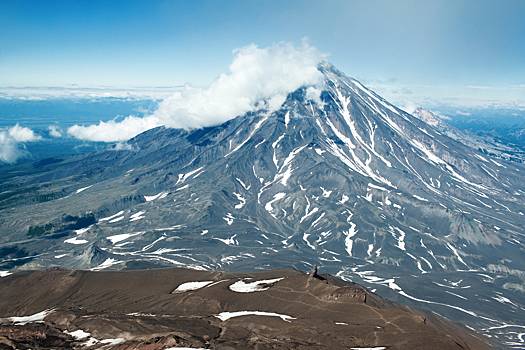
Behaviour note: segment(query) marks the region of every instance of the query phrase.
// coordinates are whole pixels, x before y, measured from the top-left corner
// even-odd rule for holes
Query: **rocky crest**
[[[222,349],[346,349],[352,348],[395,349],[489,349],[489,343],[466,329],[435,316],[429,316],[385,300],[360,286],[327,276],[316,278],[294,270],[280,270],[251,273],[206,272],[182,269],[168,269],[103,272],[56,270],[22,272],[6,277],[0,285],[0,349],[124,349],[162,350],[171,348]]]

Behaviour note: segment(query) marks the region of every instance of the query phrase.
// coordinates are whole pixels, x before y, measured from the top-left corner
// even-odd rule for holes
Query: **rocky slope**
[[[5,278],[0,285],[0,348],[5,349],[183,349],[397,349],[488,349],[489,345],[482,338],[461,327],[437,317],[429,316],[389,302],[357,285],[327,276],[308,275],[292,270],[278,270],[254,273],[241,273],[205,272],[181,269],[167,269],[109,272],[55,270],[22,272]]]

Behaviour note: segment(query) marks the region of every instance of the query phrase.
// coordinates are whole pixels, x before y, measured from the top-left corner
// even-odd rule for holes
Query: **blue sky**
[[[525,92],[525,1],[517,0],[489,1],[482,0],[392,1],[382,0],[354,1],[266,0],[214,1],[115,1],[14,1],[0,1],[0,86],[40,86],[76,84],[82,86],[104,85],[119,86],[171,86],[189,82],[196,85],[206,85],[227,68],[232,59],[232,50],[253,43],[264,47],[280,41],[298,42],[305,37],[321,51],[329,54],[329,60],[345,72],[386,93],[411,95],[455,95],[468,94],[519,99]]]

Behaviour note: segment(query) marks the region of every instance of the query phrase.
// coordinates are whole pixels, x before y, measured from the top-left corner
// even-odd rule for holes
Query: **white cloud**
[[[41,137],[33,132],[30,128],[20,126],[18,123],[16,125],[7,129],[8,134],[14,141],[19,142],[26,142],[35,141],[41,139]]]
[[[315,102],[319,105],[323,105],[324,103],[321,99],[321,95],[322,91],[321,89],[315,86],[311,86],[306,89],[306,98]]]
[[[419,106],[411,101],[406,101],[403,106],[399,106],[399,108],[406,112],[410,114],[414,113],[414,112]]]
[[[62,137],[62,131],[60,127],[56,125],[49,125],[48,127],[48,131],[50,136],[56,138],[58,138]]]
[[[100,122],[96,125],[84,126],[76,125],[68,129],[68,133],[74,137],[86,140],[101,141],[124,141],[146,130],[162,125],[169,127],[191,129],[220,124],[239,115],[264,107],[272,111],[278,109],[285,99],[288,93],[304,85],[314,85],[320,82],[322,77],[316,66],[325,57],[315,48],[304,41],[298,46],[287,43],[281,43],[265,48],[261,48],[253,44],[234,51],[234,56],[228,72],[220,75],[205,89],[187,86],[163,100],[153,114],[142,118],[131,116],[119,121]]]
[[[129,144],[125,142],[118,142],[112,146],[111,150],[118,151],[135,151],[137,150],[134,146]]]
[[[14,162],[23,154],[17,147],[17,143],[10,137],[9,137],[8,133],[2,130],[0,133],[0,161],[10,163]]]
[[[129,116],[124,119],[119,121],[115,120],[111,120],[107,122],[101,121],[97,124],[86,126],[75,125],[67,129],[68,134],[78,139],[84,140],[105,142],[126,141],[140,133],[158,126],[162,125],[157,117],[153,116],[141,117]]]
[[[488,86],[476,85],[463,85],[415,84],[389,83],[368,81],[367,85],[389,101],[399,106],[409,107],[413,104],[427,108],[433,108],[441,106],[446,106],[460,108],[478,108],[499,107],[506,108],[525,109],[525,89],[517,85]]]
[[[30,129],[16,124],[16,125],[6,129],[0,129],[0,161],[9,163],[13,163],[19,158],[25,155],[27,152],[19,147],[19,143],[24,142],[30,142],[39,140],[42,138],[36,134]]]

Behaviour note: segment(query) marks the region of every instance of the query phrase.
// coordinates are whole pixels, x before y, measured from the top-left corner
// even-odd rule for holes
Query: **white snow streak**
[[[271,200],[265,204],[265,208],[270,214],[273,210],[272,204],[277,201],[283,199],[286,195],[286,194],[282,192],[278,192],[280,193],[275,194],[272,200]]]
[[[12,322],[18,325],[24,325],[28,323],[35,322],[43,322],[44,318],[52,312],[55,310],[51,309],[48,309],[32,315],[26,316],[17,316],[9,317],[8,316],[7,321]]]
[[[88,243],[88,241],[83,239],[79,239],[78,237],[72,237],[74,238],[67,239],[63,242],[66,243],[77,245],[79,245],[83,244]]]
[[[240,193],[234,192],[233,193],[237,198],[238,201],[239,199],[239,203],[235,205],[236,210],[237,209],[241,209],[246,203],[246,200]]]
[[[113,215],[99,219],[98,221],[101,222],[108,221],[113,219],[117,217],[122,215],[125,212],[123,211],[119,211],[119,212]]]
[[[260,120],[259,120],[250,134],[245,140],[238,145],[231,151],[224,156],[225,157],[227,157],[238,150],[252,138],[255,133],[260,127],[268,118],[268,115],[266,115]]]
[[[238,311],[234,312],[222,312],[214,317],[218,317],[221,321],[225,321],[235,317],[246,316],[252,316],[250,315],[261,316],[278,317],[280,318],[284,321],[289,322],[295,318],[291,316],[287,315],[270,312],[256,311]]]
[[[215,281],[197,281],[195,282],[186,282],[181,284],[176,288],[174,292],[176,293],[180,293],[184,292],[197,290],[205,287],[210,284],[214,282]]]
[[[358,230],[357,231],[356,226],[354,223],[350,222],[351,228],[347,231],[343,231],[343,234],[345,234],[345,248],[349,256],[352,256],[353,241],[352,238],[353,237],[357,234]]]
[[[88,189],[94,185],[90,185],[82,188],[77,189],[75,193],[78,194]]]
[[[145,201],[148,202],[158,199],[162,199],[166,197],[168,194],[168,192],[161,192],[155,195],[149,196],[144,196]]]
[[[195,174],[194,178],[195,177],[201,174],[196,174],[201,171],[204,167],[200,167],[196,169],[184,174],[180,174],[178,175],[178,179],[175,185],[182,184],[190,177]]]

